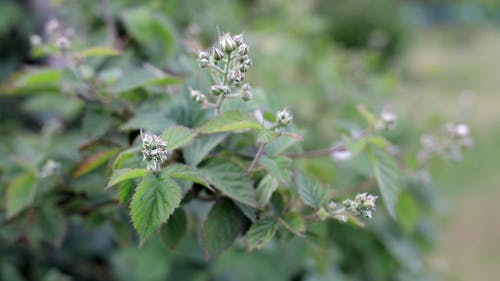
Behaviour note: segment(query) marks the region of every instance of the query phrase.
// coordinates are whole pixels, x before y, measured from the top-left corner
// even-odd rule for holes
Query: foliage
[[[433,194],[419,175],[426,170],[430,157],[418,160],[418,150],[407,140],[414,132],[396,126],[396,114],[381,106],[378,90],[386,77],[371,75],[351,79],[349,71],[332,62],[342,55],[320,43],[292,39],[291,33],[313,35],[323,28],[295,25],[290,33],[267,38],[267,30],[234,35],[218,32],[215,44],[206,47],[205,38],[212,38],[214,31],[204,33],[194,22],[181,34],[189,15],[181,15],[196,1],[149,2],[139,6],[131,6],[132,1],[117,1],[105,15],[114,21],[93,27],[87,39],[58,21],[50,19],[41,38],[32,38],[32,56],[47,59],[43,66],[32,66],[14,74],[1,86],[3,98],[13,102],[18,112],[4,121],[0,150],[1,202],[0,229],[1,275],[5,280],[57,280],[71,277],[78,280],[384,280],[424,277],[429,273],[423,262],[423,250],[430,235],[427,230],[429,211],[436,207]],[[290,75],[291,80],[305,81],[312,92],[290,100],[290,107],[283,107],[281,95],[293,90],[275,80],[280,75]],[[276,63],[301,47],[313,50],[289,70]],[[329,87],[332,82],[342,81],[344,94],[335,104],[318,89]],[[291,44],[279,54],[259,53],[259,40]],[[66,12],[88,11],[90,3],[66,3]],[[269,24],[278,26],[294,21],[295,12],[308,13],[298,8],[286,12],[288,18]],[[327,127],[337,135],[333,139],[315,122],[316,118],[330,118]],[[326,105],[329,109],[308,118],[307,104],[315,109]],[[453,148],[462,149],[464,136],[455,131]],[[248,80],[272,86],[268,95],[260,87],[249,87]],[[361,90],[375,92],[372,98],[358,97]],[[94,16],[90,13],[80,20],[92,22]],[[254,3],[251,13],[267,4]],[[206,13],[215,12],[218,6],[214,4]],[[275,55],[277,60],[269,62],[264,58]],[[255,24],[266,19],[256,17]],[[248,4],[235,2],[241,8]]]

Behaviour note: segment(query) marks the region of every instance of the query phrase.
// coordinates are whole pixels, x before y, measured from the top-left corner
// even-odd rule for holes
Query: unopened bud
[[[235,70],[237,71],[232,72],[230,78],[232,82],[237,84],[242,82],[245,78],[245,73],[239,70]]]
[[[244,44],[239,45],[238,50],[238,54],[242,56],[247,55],[249,50],[249,48],[247,44],[243,43]]]
[[[39,47],[42,43],[42,39],[39,35],[35,34],[34,34],[30,36],[30,43],[32,47]]]
[[[190,95],[193,101],[197,102],[198,103],[203,103],[206,99],[206,97],[199,91],[195,90],[191,90]]]
[[[234,36],[233,35],[233,39],[237,46],[239,46],[245,43],[244,42],[243,34],[239,34]]]
[[[244,90],[244,92],[243,90],[241,96],[243,100],[244,101],[250,101],[253,97],[253,96],[252,92],[248,90]]]
[[[56,43],[57,48],[63,51],[69,50],[71,47],[71,42],[68,38],[64,36],[61,36],[57,38]]]
[[[209,63],[209,55],[208,53],[204,51],[200,51],[198,54],[198,59],[199,65],[201,68],[205,68]]]
[[[220,39],[220,46],[222,50],[229,54],[235,50],[237,46],[235,42],[229,33],[225,33]]]
[[[59,29],[60,25],[59,21],[56,19],[52,19],[48,21],[45,26],[45,32],[48,34],[46,35],[51,35],[53,34]]]
[[[283,110],[278,112],[276,116],[278,124],[283,127],[288,126],[293,120],[293,115],[289,112],[287,108],[286,108]]]
[[[214,59],[215,61],[219,61],[223,59],[224,57],[224,53],[218,48],[214,48],[212,52],[213,54]]]
[[[230,90],[228,86],[222,85],[213,85],[211,88],[211,93],[215,96],[223,95],[227,95],[228,94]]]

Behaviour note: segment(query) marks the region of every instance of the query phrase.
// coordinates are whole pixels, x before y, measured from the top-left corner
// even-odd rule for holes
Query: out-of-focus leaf
[[[227,199],[223,199],[215,204],[208,214],[208,216],[203,225],[201,236],[202,244],[204,253],[207,258],[214,258],[230,247],[234,242],[242,230],[242,215],[238,208],[234,204],[233,202]]]
[[[400,190],[400,182],[399,167],[394,157],[384,150],[374,147],[370,154],[372,162],[374,174],[378,184],[379,189],[386,207],[390,215],[394,218],[396,218],[396,207]]]
[[[125,169],[114,170],[112,174],[106,187],[107,188],[127,180],[133,179],[145,176],[149,170],[145,169],[139,169],[123,168]]]
[[[270,158],[265,156],[263,156],[260,161],[260,162],[265,168],[268,171],[281,182],[285,184],[289,183],[291,176],[290,165],[291,167],[291,159],[282,156],[274,158]]]
[[[92,47],[84,50],[80,52],[79,53],[78,55],[83,58],[87,57],[106,56],[117,56],[121,54],[121,51],[110,47],[104,46],[99,46],[95,47]]]
[[[143,161],[141,153],[141,149],[138,147],[132,147],[130,148],[125,150],[119,153],[115,159],[112,166],[115,169],[119,169],[128,167],[132,167],[135,168],[139,166],[139,164],[143,163]]]
[[[401,193],[397,207],[398,222],[406,233],[411,234],[413,231],[419,217],[419,208],[418,204],[409,190],[405,190],[405,191]]]
[[[304,217],[297,213],[289,213],[281,220],[280,221],[285,227],[287,229],[296,235],[301,236],[303,236],[305,231],[306,231],[306,226],[305,222]]]
[[[84,160],[82,164],[73,172],[73,176],[75,177],[79,177],[88,173],[94,170],[104,164],[111,158],[115,156],[118,152],[118,149],[114,148],[108,150],[102,151],[92,155]]]
[[[63,240],[66,230],[66,219],[63,212],[59,209],[52,206],[43,206],[40,210],[38,214],[40,228],[42,232],[43,236],[45,240],[50,242],[57,246],[60,246]]]
[[[243,169],[234,163],[226,160],[212,159],[199,169],[205,174],[212,186],[221,191],[225,195],[235,200],[253,207],[258,207],[255,191],[252,185],[252,182]]]
[[[32,204],[36,194],[37,186],[36,175],[28,172],[14,179],[7,188],[6,195],[6,214],[7,218],[11,218],[15,216],[28,207]]]
[[[156,133],[162,132],[165,128],[174,124],[174,122],[166,117],[163,113],[157,112],[147,112],[149,113],[142,112],[138,112],[133,118],[129,120],[121,126],[120,125],[120,130],[125,130],[144,129]]]
[[[266,245],[274,236],[276,232],[277,228],[277,223],[275,219],[271,218],[265,218],[260,220],[253,224],[247,233],[247,247],[250,251],[255,249],[259,249]]]
[[[208,122],[199,129],[199,132],[205,134],[210,134],[223,132],[238,131],[249,129],[254,129],[258,130],[262,128],[262,125],[257,122],[254,117],[250,115],[240,111],[235,110],[233,111],[228,111],[224,112]]]
[[[131,213],[133,225],[139,234],[142,245],[152,234],[158,231],[162,223],[166,222],[170,216],[179,205],[181,200],[180,188],[174,180],[161,173],[157,175],[148,174],[144,177],[137,187],[132,199],[131,205]]]
[[[171,249],[175,249],[179,243],[184,237],[187,230],[187,217],[186,213],[183,208],[177,208],[172,215],[168,222],[162,225],[160,232],[160,237],[163,242]]]
[[[317,209],[323,206],[327,200],[326,196],[326,192],[320,184],[320,183],[315,180],[309,176],[302,174],[298,176],[297,182],[298,192],[303,201],[308,205],[312,207]]]
[[[11,83],[7,84],[6,93],[11,94],[17,94],[38,93],[41,91],[55,91],[59,89],[59,83],[61,82],[62,74],[62,70],[48,68],[44,69],[35,69],[22,73],[16,75]]]
[[[31,96],[22,105],[23,110],[32,114],[49,114],[51,115],[56,114],[66,119],[71,119],[78,115],[81,111],[84,106],[84,102],[74,97],[70,97],[51,94],[39,94]]]
[[[170,127],[163,133],[162,138],[168,142],[168,146],[169,150],[174,150],[178,148],[182,147],[189,143],[194,138],[196,134],[194,130],[188,128],[183,126],[182,126],[175,125]]]
[[[207,136],[201,136],[195,139],[192,143],[185,147],[183,149],[184,158],[189,165],[194,166],[198,165],[210,152],[214,148],[220,143],[222,142],[227,135],[225,134],[215,134]]]
[[[130,91],[135,89],[153,85],[160,86],[165,86],[178,84],[182,83],[182,79],[174,77],[167,76],[159,77],[145,70],[137,70],[131,72],[126,75],[121,76],[113,86],[112,91],[116,93],[120,93]]]
[[[259,183],[256,190],[256,195],[259,206],[262,208],[269,203],[269,201],[273,193],[278,187],[278,180],[273,176],[269,174],[263,178]]]
[[[377,119],[375,115],[371,112],[363,105],[358,105],[358,110],[361,114],[364,117],[371,127],[374,127],[376,123]]]

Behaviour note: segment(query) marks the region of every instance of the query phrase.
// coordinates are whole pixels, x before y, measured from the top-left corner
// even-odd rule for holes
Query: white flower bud
[[[218,48],[214,48],[212,52],[213,56],[215,61],[219,61],[223,59],[224,57],[224,53]]]
[[[455,130],[454,130],[457,136],[464,137],[468,136],[470,131],[468,126],[466,124],[460,123],[455,126]]]
[[[396,114],[390,111],[383,111],[381,114],[380,118],[375,125],[376,129],[381,130],[391,130],[395,128],[396,126],[397,119],[398,119]]]
[[[30,43],[32,47],[38,47],[43,44],[42,39],[39,35],[35,34],[32,34],[30,37]]]
[[[46,178],[55,175],[60,170],[61,166],[62,165],[58,162],[54,161],[51,159],[49,159],[44,165],[41,170],[39,174],[40,179],[41,178]]]
[[[198,59],[199,65],[201,68],[205,68],[209,63],[209,59],[210,55],[207,52],[203,51],[199,51],[198,55]]]
[[[242,56],[247,55],[249,50],[249,48],[247,44],[244,43],[242,44],[238,47],[238,54]]]
[[[279,111],[276,115],[277,121],[280,126],[284,127],[290,125],[293,120],[293,115],[289,112],[290,111],[286,108],[281,111]]]
[[[234,36],[233,35],[233,39],[237,46],[239,46],[245,43],[244,42],[243,34],[239,34]]]
[[[56,44],[57,48],[63,51],[69,50],[71,47],[71,42],[67,37],[63,36],[59,36],[56,41]]]
[[[168,148],[168,143],[162,139],[158,136],[149,133],[141,131],[142,147],[143,159],[148,162],[148,169],[154,172],[158,172],[161,168],[162,164],[166,162],[168,154],[167,146]]]
[[[222,85],[213,85],[211,88],[211,92],[214,96],[225,95],[229,94],[230,89],[229,88],[228,86]]]
[[[203,103],[206,99],[205,95],[204,95],[199,91],[195,90],[191,90],[190,95],[193,101],[197,102],[198,103]]]
[[[45,31],[47,35],[52,35],[60,28],[60,24],[58,20],[56,19],[51,19],[46,23],[45,27]]]
[[[238,84],[242,82],[245,78],[245,73],[239,70],[238,70],[231,72],[230,79],[232,83]]]
[[[229,33],[225,33],[220,39],[220,41],[219,43],[222,50],[229,54],[235,50],[237,46],[235,42]]]

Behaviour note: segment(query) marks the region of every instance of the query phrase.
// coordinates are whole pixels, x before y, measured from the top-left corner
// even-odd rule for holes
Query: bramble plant
[[[272,252],[275,263],[288,244],[300,253],[300,260],[294,260],[291,271],[282,273],[289,279],[306,281],[319,276],[327,281],[345,271],[345,275],[370,277],[340,262],[339,269],[332,269],[333,260],[342,260],[324,249],[335,248],[342,255],[355,259],[369,248],[384,257],[392,255],[412,274],[426,270],[419,254],[411,254],[410,263],[400,251],[416,248],[408,236],[418,236],[419,200],[426,201],[425,187],[411,188],[412,184],[422,182],[430,160],[437,155],[458,160],[462,149],[471,147],[473,143],[466,124],[452,124],[439,136],[423,136],[421,152],[407,154],[387,136],[399,126],[399,117],[387,107],[378,115],[373,113],[363,104],[356,109],[365,121],[342,133],[331,147],[315,150],[303,150],[302,141],[315,138],[294,124],[301,120],[294,106],[272,107],[262,90],[250,86],[246,76],[252,69],[251,50],[243,34],[219,33],[217,42],[207,50],[200,50],[189,59],[200,66],[191,80],[148,63],[128,65],[120,59],[130,54],[118,47],[99,46],[86,49],[71,29],[64,29],[58,20],[50,20],[44,34],[30,37],[34,56],[50,56],[60,63],[56,66],[30,69],[14,76],[2,87],[7,96],[26,96],[24,109],[41,117],[40,132],[21,132],[19,136],[12,135],[5,147],[0,150],[2,182],[9,183],[3,191],[0,244],[8,251],[26,243],[38,249],[49,243],[56,246],[64,244],[66,234],[83,223],[89,228],[106,226],[114,243],[122,247],[139,244],[146,253],[149,242],[156,246],[157,237],[169,248],[182,253],[172,262],[189,269],[215,261],[226,251],[262,251],[264,256]],[[333,164],[345,168],[345,173],[335,175],[354,185],[341,189],[317,176],[308,165],[310,158],[328,156]],[[137,32],[135,21],[150,20],[162,28],[160,33],[168,39],[160,18],[143,19],[141,10],[124,13],[124,23],[136,40],[145,44],[154,35]],[[111,262],[126,273],[128,255],[125,251]],[[390,258],[386,270],[377,276],[396,276],[400,270]],[[196,252],[199,246],[202,250],[205,261],[184,253]],[[180,273],[180,269],[170,280],[191,280]],[[61,266],[65,271],[80,276],[85,274]],[[360,264],[361,271],[366,265],[371,271],[378,266]],[[134,259],[134,267],[142,263]]]

